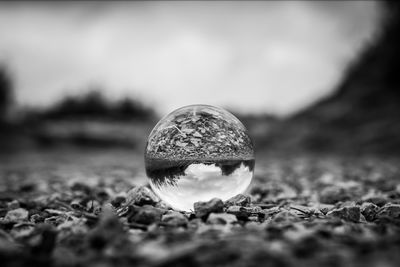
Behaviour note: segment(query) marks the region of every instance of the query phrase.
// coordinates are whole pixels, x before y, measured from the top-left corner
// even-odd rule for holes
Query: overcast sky
[[[152,105],[162,114],[184,105],[200,103],[222,106],[244,112],[256,113],[265,112],[281,115],[290,114],[332,91],[340,79],[344,68],[366,41],[371,40],[376,31],[380,16],[379,5],[371,1],[313,2],[248,2],[196,2],[128,2],[112,3],[108,2],[34,3],[0,3],[0,61],[5,62],[14,74],[17,102],[21,104],[38,105],[49,105],[66,94],[76,94],[94,86],[101,86],[108,97],[117,98],[126,95],[137,97]]]

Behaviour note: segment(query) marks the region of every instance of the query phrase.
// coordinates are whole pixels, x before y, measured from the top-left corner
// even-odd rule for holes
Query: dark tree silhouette
[[[42,116],[45,118],[54,119],[86,119],[84,118],[93,119],[106,119],[129,120],[147,120],[152,119],[156,116],[152,108],[147,107],[139,101],[130,98],[126,98],[119,101],[111,101],[105,98],[98,90],[94,90],[84,95],[78,96],[71,96],[64,98],[59,102],[54,105],[54,106],[43,112]]]
[[[144,104],[139,101],[129,98],[125,98],[118,102],[114,107],[116,116],[126,119],[129,118],[135,119],[144,120],[152,119],[155,115],[154,111],[150,108],[145,106]]]
[[[6,67],[2,65],[0,65],[0,121],[4,121],[6,117],[8,111],[11,105],[12,99],[12,82],[11,77]]]

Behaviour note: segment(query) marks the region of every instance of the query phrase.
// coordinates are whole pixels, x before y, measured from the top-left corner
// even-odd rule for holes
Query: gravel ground
[[[66,150],[18,154],[0,157],[0,266],[230,266],[399,266],[400,259],[400,160],[369,157],[348,158],[344,157],[307,155],[286,157],[259,156],[256,160],[256,174],[249,191],[224,203],[218,199],[196,204],[192,213],[182,213],[171,210],[155,196],[147,186],[142,155],[133,152],[112,150],[87,152]]]

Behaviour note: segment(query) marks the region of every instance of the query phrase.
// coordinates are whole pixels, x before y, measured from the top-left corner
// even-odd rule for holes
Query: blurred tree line
[[[127,120],[148,121],[154,120],[157,116],[154,110],[138,100],[127,97],[116,101],[112,101],[108,99],[98,90],[92,90],[84,95],[69,96],[65,97],[48,108],[40,110],[36,108],[28,108],[23,111],[24,119],[45,120],[83,119]],[[0,64],[0,123],[5,123],[10,115],[11,109],[13,102],[13,84],[12,77],[5,64]]]
[[[60,120],[63,119],[99,119],[122,120],[131,120],[146,121],[154,119],[156,116],[155,111],[138,100],[127,97],[117,101],[111,101],[104,96],[100,91],[96,89],[82,95],[72,96],[68,96],[62,99],[49,108],[39,113],[39,116],[44,119]]]
[[[113,146],[133,147],[144,142],[141,138],[145,136],[144,132],[148,131],[147,126],[153,124],[158,116],[154,110],[139,100],[127,97],[117,100],[112,100],[101,93],[100,87],[85,93],[64,97],[47,108],[29,107],[23,107],[15,105],[13,99],[14,94],[13,79],[6,65],[0,63],[0,153],[18,151],[39,145],[40,147],[52,145],[77,145],[81,147],[94,146],[102,147]]]

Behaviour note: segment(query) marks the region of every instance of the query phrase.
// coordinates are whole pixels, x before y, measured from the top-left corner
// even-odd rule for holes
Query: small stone
[[[256,215],[262,212],[262,211],[261,207],[257,206],[253,206],[251,207],[242,207],[242,211],[243,210],[250,214],[255,215]]]
[[[34,229],[34,226],[29,224],[16,224],[13,228],[11,232],[10,232],[13,237],[17,239],[18,239],[22,238],[27,237],[31,234]]]
[[[16,200],[14,200],[8,203],[7,204],[7,209],[10,210],[14,210],[20,208],[20,203]]]
[[[248,215],[245,211],[241,206],[230,206],[226,211],[227,213],[235,215],[240,217],[244,217],[247,218],[248,216]]]
[[[236,216],[232,214],[222,213],[211,213],[208,218],[207,221],[207,223],[212,224],[220,224],[224,225],[227,224],[231,224],[235,222],[237,222],[237,220]]]
[[[31,192],[36,188],[36,184],[32,181],[24,181],[26,182],[22,182],[19,186],[19,190],[23,192]]]
[[[377,206],[381,207],[385,205],[386,203],[387,205],[388,200],[387,198],[378,196],[374,196],[376,197],[372,197],[365,199],[366,202],[370,202],[376,205]]]
[[[295,214],[299,215],[308,214],[315,212],[315,210],[314,209],[307,206],[299,205],[290,205],[290,210],[292,210]]]
[[[18,222],[23,221],[28,219],[29,212],[26,210],[22,208],[18,208],[7,212],[6,217],[5,215],[5,220],[11,222]]]
[[[360,207],[356,206],[351,206],[353,207],[347,207],[347,218],[349,221],[358,222],[360,219]]]
[[[79,199],[74,199],[73,201],[72,199],[70,206],[74,209],[78,210],[82,210],[82,211],[86,209],[81,203],[81,200]]]
[[[242,194],[239,194],[229,199],[225,202],[225,206],[244,206],[246,207],[250,205],[251,200],[250,196]]]
[[[98,188],[93,191],[95,191],[94,194],[95,195],[97,200],[101,202],[104,202],[108,200],[114,195],[113,191],[109,188]]]
[[[360,222],[363,223],[367,223],[368,222],[363,214],[361,212],[360,217]]]
[[[39,214],[33,214],[32,216],[31,214],[30,220],[31,222],[36,223],[44,222],[45,218],[44,218]]]
[[[361,205],[361,212],[367,221],[372,221],[374,220],[376,215],[379,210],[379,207],[373,203],[365,202]]]
[[[87,203],[88,205],[88,211],[92,212],[96,215],[97,215],[101,213],[101,209],[102,207],[100,203],[97,201],[95,200],[90,202],[90,206],[89,207],[89,202]],[[109,206],[113,206],[109,203],[107,203],[111,205]]]
[[[235,215],[237,218],[237,219],[245,221],[248,220],[249,217],[253,215],[257,215],[257,216],[262,213],[262,209],[258,206],[250,207],[232,206],[230,206],[226,211],[227,213]]]
[[[321,212],[325,215],[330,211],[334,209],[335,207],[334,205],[330,204],[319,204],[318,207],[320,211]]]
[[[377,218],[381,218],[388,217],[392,219],[400,219],[400,204],[387,204],[381,208],[376,216]]]
[[[189,144],[188,143],[177,141],[176,144],[177,146],[181,147],[185,147]]]
[[[112,205],[116,208],[120,207],[123,202],[126,201],[126,196],[122,195],[118,195],[116,196],[115,196],[113,200],[111,202]]]
[[[181,131],[187,134],[190,134],[196,130],[188,128],[183,128]]]
[[[343,218],[346,216],[346,208],[341,208],[339,209],[335,209],[330,211],[326,214],[328,217],[332,217]]]
[[[116,213],[116,210],[114,206],[110,203],[106,203],[100,207],[100,212],[97,214],[104,213],[105,211],[109,212]]]
[[[157,196],[147,187],[143,186],[139,186],[141,187],[136,187],[128,191],[126,199],[126,204],[131,205],[136,205],[140,206],[147,205],[155,205],[159,200]]]
[[[67,215],[63,215],[59,216],[52,216],[44,219],[44,223],[47,224],[55,226],[57,226],[67,221],[68,217]]]
[[[259,221],[259,217],[257,216],[251,215],[253,216],[249,216],[248,219],[248,221],[253,222],[258,222]]]
[[[204,136],[202,135],[198,132],[196,131],[193,135],[193,136],[201,138],[202,137]]]
[[[40,224],[35,226],[35,228],[33,232],[25,242],[30,246],[32,251],[33,255],[39,255],[47,257],[50,257],[51,254],[56,245],[57,233],[56,229],[52,225],[44,224]]]
[[[155,207],[158,208],[165,210],[172,210],[172,208],[166,203],[162,201],[159,201],[156,205],[155,203]]]
[[[271,217],[276,214],[280,212],[280,208],[278,207],[273,207],[271,208],[262,210],[261,213],[264,217],[265,218]]]
[[[8,265],[13,267],[12,263],[6,263],[8,257],[17,257],[19,256],[21,251],[21,247],[20,243],[17,243],[10,234],[1,229],[0,232],[0,254],[2,258],[2,266],[6,266]],[[18,266],[19,265],[15,265],[13,266]]]
[[[132,210],[133,212],[129,215],[128,216],[128,222],[133,222],[146,225],[150,225],[150,224],[158,222],[161,220],[163,212],[161,209],[155,208],[152,206],[146,205],[142,207],[136,207]]]
[[[75,181],[75,183],[74,181],[70,187],[70,189],[73,191],[77,191],[82,192],[88,195],[92,192],[92,190],[90,186],[86,184],[81,182]]]
[[[288,223],[292,224],[290,223],[301,221],[302,219],[290,211],[288,210],[281,209],[278,213],[274,214],[271,218],[274,223],[282,225]]]
[[[90,247],[95,250],[103,250],[106,246],[111,244],[116,241],[121,241],[126,235],[125,230],[124,232],[123,226],[118,217],[112,209],[108,207],[105,207],[100,215],[100,219],[98,223],[95,228],[88,233],[88,242]]]
[[[320,192],[319,198],[322,203],[329,204],[334,204],[340,201],[345,201],[350,199],[350,196],[347,191],[343,188],[335,186],[330,186],[325,188]]]
[[[191,231],[197,230],[197,229],[201,227],[204,223],[200,218],[193,218],[195,219],[191,219],[188,224],[188,230]]]
[[[173,211],[164,215],[163,215],[161,220],[162,222],[167,224],[168,225],[176,227],[180,227],[181,226],[186,227],[188,223],[188,219],[181,213],[179,212]]]
[[[214,198],[207,202],[198,202],[194,203],[194,209],[196,217],[200,218],[204,218],[208,216],[211,213],[219,213],[223,212],[223,207],[224,205],[221,199],[215,198]]]
[[[327,213],[327,216],[330,217],[335,217],[349,221],[355,222],[359,222],[360,218],[360,208],[357,206],[351,206],[347,207],[344,207],[339,209],[335,209]]]

